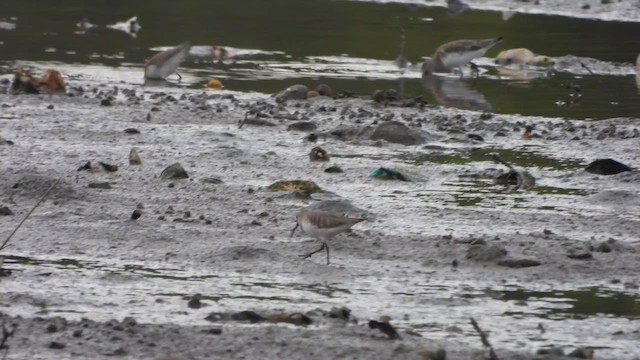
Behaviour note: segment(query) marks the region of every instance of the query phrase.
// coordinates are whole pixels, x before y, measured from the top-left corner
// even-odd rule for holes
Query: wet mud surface
[[[596,359],[639,359],[640,265],[640,171],[640,126],[636,117],[589,121],[487,113],[444,108],[415,101],[374,102],[369,98],[289,100],[281,103],[264,94],[161,87],[71,79],[66,95],[0,95],[0,241],[6,239],[52,184],[57,183],[0,254],[4,259],[0,281],[0,320],[11,334],[6,340],[6,359],[92,359],[319,358],[435,359],[438,349],[446,350],[448,359],[484,359],[489,355],[469,320],[473,317],[484,330],[500,359],[561,359],[576,349],[593,348]],[[319,255],[303,260],[299,256],[317,248],[318,241],[299,233],[290,238],[297,211],[308,206],[349,208],[368,219],[331,240],[331,266]],[[493,153],[536,180],[527,186],[496,184],[495,179],[509,170],[492,159]],[[614,175],[599,175],[583,171],[593,160],[611,157],[633,169]],[[278,190],[269,185],[282,180],[314,181],[320,191]],[[400,338],[392,338],[369,323],[388,315]],[[161,179],[162,170],[178,162],[190,177],[183,179]],[[381,167],[403,175],[392,180],[369,176]],[[89,161],[118,166],[116,171],[81,169]],[[325,150],[330,161],[309,161],[315,146]],[[128,163],[132,148],[140,155],[141,165]],[[596,72],[616,73],[610,68],[588,63]],[[522,137],[527,126],[534,126],[529,140]],[[550,14],[564,5],[548,2]],[[588,12],[606,5],[594,1]],[[532,2],[517,2],[524,8],[535,7]],[[343,172],[325,172],[332,165]]]
[[[286,101],[283,105],[261,95],[204,92],[179,89],[118,89],[77,84],[75,97],[52,95],[2,96],[2,137],[14,143],[2,145],[2,203],[14,214],[0,217],[2,239],[6,238],[51,184],[62,179],[21,228],[4,253],[10,276],[0,279],[2,312],[6,324],[18,324],[7,358],[103,357],[152,358],[175,353],[183,358],[203,358],[212,352],[235,358],[266,356],[306,357],[419,358],[422,350],[446,349],[451,358],[481,358],[485,352],[468,319],[473,316],[488,333],[497,352],[531,359],[537,350],[561,346],[567,353],[578,347],[595,347],[599,358],[634,359],[638,337],[638,268],[640,199],[637,170],[608,176],[590,174],[581,169],[596,158],[609,157],[630,165],[638,164],[638,128],[635,118],[590,122],[487,114],[434,107],[385,107],[367,99]],[[368,220],[332,240],[332,265],[326,266],[321,255],[303,261],[298,256],[317,248],[317,241],[299,234],[289,238],[297,210],[327,200],[346,200],[366,212]],[[245,321],[205,320],[210,313],[233,313],[248,310],[265,313],[303,313],[313,320],[309,326],[273,323],[249,324]],[[494,177],[507,169],[490,159],[493,152],[536,177],[536,187],[519,191],[494,183]],[[390,140],[398,141],[397,129],[422,135],[412,146],[371,138],[385,124],[398,121]],[[268,190],[269,185],[280,180],[312,180],[323,190],[312,193]],[[366,323],[383,315],[390,316],[402,339],[390,340]],[[414,182],[377,179],[368,175],[380,165],[413,175]],[[159,180],[162,169],[178,161],[188,173],[189,179]],[[298,122],[314,122],[318,140],[310,143],[307,132],[286,130]],[[76,170],[90,160],[118,165],[118,171]],[[332,321],[324,313],[345,306],[357,321]],[[309,162],[309,151],[319,145],[329,153],[330,162]],[[520,138],[526,124],[535,124],[535,136],[528,141]],[[128,165],[130,149],[137,148],[143,165]],[[117,326],[128,316],[137,324],[123,330]],[[187,305],[197,293],[202,306],[196,310]],[[324,173],[329,165],[338,165],[345,173]],[[61,321],[58,331],[46,331],[50,324]],[[111,97],[110,106],[100,105],[105,97]],[[245,116],[256,120],[238,126]],[[130,218],[135,209],[142,215],[136,220]]]

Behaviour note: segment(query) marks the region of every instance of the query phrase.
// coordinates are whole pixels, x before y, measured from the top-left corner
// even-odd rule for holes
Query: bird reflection
[[[457,78],[443,77],[426,73],[424,73],[421,80],[422,86],[432,92],[435,99],[438,103],[445,106],[468,110],[491,112],[494,110],[491,104],[487,102],[483,94],[471,88],[467,82],[462,79]]]
[[[459,15],[465,11],[469,9],[469,6],[460,0],[447,0],[447,13],[451,16],[455,16]]]

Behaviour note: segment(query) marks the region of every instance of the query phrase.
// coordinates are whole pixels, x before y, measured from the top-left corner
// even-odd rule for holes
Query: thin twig
[[[7,245],[10,240],[13,236],[27,219],[33,212],[42,202],[45,198],[56,185],[61,181],[62,177],[61,177],[53,184],[52,184],[33,207],[13,231],[2,244],[0,247],[0,251],[4,249]]]
[[[13,336],[16,330],[16,329],[15,325],[11,331],[7,330],[7,328],[3,320],[2,327],[2,338],[0,341],[0,350],[4,350],[3,349],[7,350],[3,356],[3,360],[6,358],[8,351],[8,347],[6,344],[7,340],[12,336]]]
[[[245,114],[245,115],[244,119],[240,122],[239,127],[240,130],[246,122],[248,118],[248,116],[250,112],[251,111],[247,111]]]
[[[509,169],[514,170],[515,170],[512,166],[503,159],[497,154],[490,154],[490,155],[495,161],[500,163],[508,167]]]
[[[591,69],[585,64],[582,62],[580,62],[581,67],[587,70],[590,74],[591,75],[595,75]]]
[[[470,319],[472,324],[474,328],[478,333],[481,339],[482,345],[488,348],[489,348],[489,359],[487,360],[499,360],[493,348],[488,339],[488,337],[486,333],[481,329],[475,319],[471,317]]]

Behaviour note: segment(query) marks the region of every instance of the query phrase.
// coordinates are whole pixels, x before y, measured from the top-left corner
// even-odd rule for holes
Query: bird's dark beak
[[[295,227],[291,230],[290,234],[290,238],[292,238],[296,229],[297,229],[299,225],[297,221]]]

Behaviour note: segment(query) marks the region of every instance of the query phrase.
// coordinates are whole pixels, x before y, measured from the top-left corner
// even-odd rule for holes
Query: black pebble
[[[131,218],[134,220],[136,220],[140,218],[142,214],[142,211],[138,209],[135,209],[131,215]]]
[[[611,159],[597,159],[589,164],[585,169],[585,171],[595,174],[604,175],[611,175],[633,170],[630,167],[615,160]]]
[[[395,339],[399,338],[399,336],[397,332],[393,326],[388,323],[384,322],[379,322],[374,320],[370,320],[369,323],[369,327],[373,329],[373,328],[377,328],[378,329],[385,334],[391,339]]]
[[[67,346],[65,344],[58,342],[57,342],[54,341],[49,344],[49,348],[54,349],[63,349]]]

